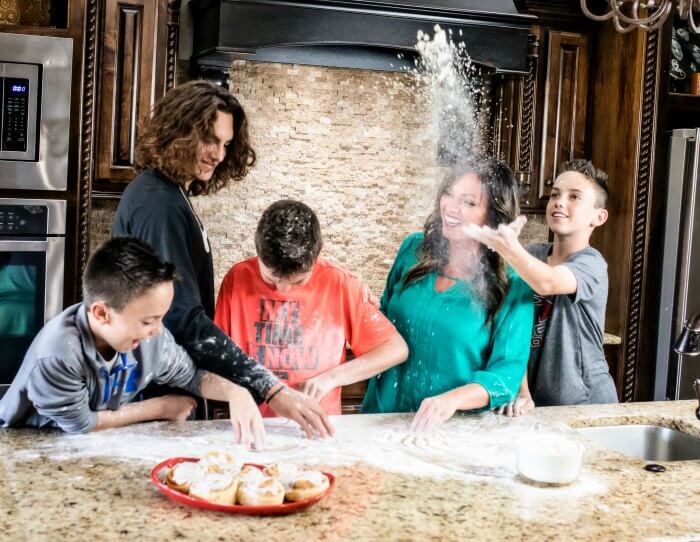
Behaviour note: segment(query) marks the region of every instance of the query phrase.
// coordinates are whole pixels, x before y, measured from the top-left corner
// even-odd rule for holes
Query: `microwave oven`
[[[67,187],[68,152],[70,129],[71,88],[73,43],[71,39],[65,38],[15,34],[2,32],[0,39],[0,188],[8,189],[65,191]]]

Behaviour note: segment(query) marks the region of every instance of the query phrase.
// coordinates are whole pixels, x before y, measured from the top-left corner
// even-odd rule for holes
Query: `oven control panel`
[[[20,235],[46,235],[48,228],[48,207],[41,205],[22,205],[0,204],[0,236],[5,235],[17,236]]]

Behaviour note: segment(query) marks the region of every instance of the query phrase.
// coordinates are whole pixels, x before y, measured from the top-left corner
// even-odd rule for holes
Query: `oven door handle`
[[[45,323],[63,310],[64,304],[65,241],[65,237],[48,237],[44,243],[46,248],[45,303]]]
[[[0,251],[3,252],[13,251],[22,252],[42,252],[47,250],[52,241],[60,238],[49,238],[42,240],[0,240]]]

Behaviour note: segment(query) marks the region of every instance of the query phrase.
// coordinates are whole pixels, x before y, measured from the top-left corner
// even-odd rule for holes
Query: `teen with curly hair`
[[[239,410],[230,414],[240,425],[240,440],[262,444],[264,430],[257,403],[267,402],[272,410],[299,423],[308,436],[327,436],[334,430],[319,403],[306,395],[283,386],[270,372],[248,356],[214,324],[214,279],[212,255],[204,226],[196,215],[189,197],[217,192],[230,181],[243,179],[257,158],[249,140],[246,113],[236,98],[225,89],[205,81],[191,81],[170,90],[154,107],[153,114],[141,129],[136,154],[136,162],[139,173],[126,189],[119,204],[112,230],[114,236],[129,235],[137,237],[151,244],[161,257],[176,264],[180,279],[176,283],[173,303],[163,322],[200,368],[222,375],[251,392],[240,395]]]

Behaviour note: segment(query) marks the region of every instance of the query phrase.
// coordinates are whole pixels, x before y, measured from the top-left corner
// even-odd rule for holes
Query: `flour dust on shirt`
[[[316,344],[304,344],[305,331],[300,321],[300,302],[296,300],[285,300],[260,298],[260,311],[258,319],[255,323],[255,339],[249,342],[248,350],[257,361],[283,380],[289,380],[289,371],[316,371],[319,367],[319,352]]]

